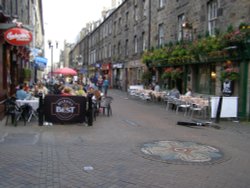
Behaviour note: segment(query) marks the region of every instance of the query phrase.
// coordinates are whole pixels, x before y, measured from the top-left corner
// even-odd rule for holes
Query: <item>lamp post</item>
[[[193,27],[192,24],[186,21],[184,22],[183,22],[181,26],[182,32],[182,41],[186,40],[191,41],[193,40],[193,35],[192,31]]]
[[[53,83],[53,45],[51,40],[49,40],[48,43],[49,47],[51,50],[51,83]],[[56,40],[56,49],[58,47],[58,43]]]
[[[51,84],[53,81],[53,46],[51,40],[49,40],[48,43],[49,47],[51,50],[51,72],[50,77],[51,75]]]

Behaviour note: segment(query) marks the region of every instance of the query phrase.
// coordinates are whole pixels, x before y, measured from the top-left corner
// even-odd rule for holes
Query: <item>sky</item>
[[[81,30],[88,22],[95,21],[101,18],[101,13],[104,8],[111,8],[111,0],[43,0],[43,14],[45,34],[45,48],[48,48],[48,40],[51,40],[54,45],[58,40],[59,45],[59,49],[63,49],[63,40],[74,43],[77,36]],[[50,56],[50,54],[46,53],[47,49],[45,49],[45,56]],[[56,49],[54,49],[54,53],[56,53]],[[55,58],[58,56],[54,54]],[[56,59],[52,61],[57,61]]]

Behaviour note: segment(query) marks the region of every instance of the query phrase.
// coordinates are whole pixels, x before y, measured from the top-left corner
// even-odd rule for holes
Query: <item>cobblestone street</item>
[[[17,188],[53,188],[61,187],[102,188],[183,188],[191,187],[200,188],[245,188],[250,186],[250,161],[250,125],[244,122],[236,123],[229,121],[222,121],[219,125],[222,129],[217,129],[210,127],[187,127],[176,125],[177,120],[188,120],[181,111],[178,115],[172,110],[166,111],[164,104],[141,101],[128,97],[126,93],[116,90],[109,90],[110,94],[114,99],[112,105],[113,115],[109,117],[102,114],[99,115],[93,125],[88,127],[81,124],[67,125],[39,126],[35,119],[25,126],[19,123],[17,127],[10,125],[5,126],[5,120],[0,122],[0,187]]]

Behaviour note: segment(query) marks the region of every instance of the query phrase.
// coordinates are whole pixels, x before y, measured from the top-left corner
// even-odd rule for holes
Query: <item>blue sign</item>
[[[44,70],[47,64],[47,60],[48,61],[46,58],[40,57],[35,57],[34,62],[35,60],[35,67],[39,70]]]

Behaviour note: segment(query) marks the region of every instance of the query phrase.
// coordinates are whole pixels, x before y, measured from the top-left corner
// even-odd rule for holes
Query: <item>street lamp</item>
[[[51,50],[51,82],[53,82],[53,45],[51,40],[49,40],[48,43],[49,47]],[[58,47],[58,43],[56,40],[56,49]]]
[[[82,60],[82,55],[77,56],[79,55],[76,56],[74,57],[72,63],[73,61],[73,65],[72,66],[77,69],[78,68],[82,66],[83,65]]]
[[[182,39],[183,41],[186,40],[192,41],[193,39],[193,35],[192,31],[193,27],[192,24],[186,21],[184,22],[183,22],[181,26],[182,32]]]

